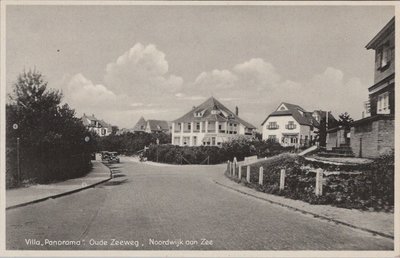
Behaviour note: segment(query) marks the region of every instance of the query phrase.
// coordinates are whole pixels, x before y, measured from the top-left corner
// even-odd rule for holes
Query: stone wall
[[[351,129],[351,139],[350,144],[353,151],[356,157],[372,158],[376,158],[383,154],[387,153],[394,149],[394,117],[390,118],[385,118],[374,120],[368,120],[362,123],[354,125]]]

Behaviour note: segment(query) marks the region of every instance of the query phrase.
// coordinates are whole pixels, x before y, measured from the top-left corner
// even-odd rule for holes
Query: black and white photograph
[[[395,199],[395,37],[396,2],[223,2],[213,1],[197,2],[175,1],[143,2],[121,1],[1,1],[1,196],[1,257],[64,255],[118,255],[120,250],[130,256],[157,256],[262,257],[271,256],[398,257],[398,204]]]

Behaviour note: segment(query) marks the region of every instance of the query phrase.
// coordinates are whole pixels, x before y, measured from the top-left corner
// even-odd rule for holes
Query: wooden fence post
[[[236,172],[237,162],[235,157],[234,161],[233,169],[232,173],[233,171],[232,175],[235,176]]]
[[[227,165],[227,171],[229,175],[230,173],[230,169],[231,165],[229,159]]]
[[[259,170],[259,185],[263,185],[263,167],[261,166]]]
[[[319,167],[316,171],[316,178],[315,193],[317,196],[321,196],[322,195],[323,181],[323,170],[320,168]]]
[[[249,184],[250,182],[250,167],[248,164],[247,168],[247,172],[246,179]]]
[[[285,171],[286,173],[285,169],[281,169],[280,176],[280,185],[279,189],[282,190],[284,189],[285,181]]]
[[[242,173],[242,166],[239,166],[238,179],[241,179]]]

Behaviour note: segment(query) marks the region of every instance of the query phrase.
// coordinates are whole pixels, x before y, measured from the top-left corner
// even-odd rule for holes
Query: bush
[[[250,177],[252,184],[247,184],[261,191],[268,193],[282,195],[289,198],[302,200],[314,204],[329,204],[340,207],[361,209],[365,210],[369,209],[390,211],[393,210],[394,200],[394,154],[383,156],[367,166],[355,166],[361,173],[356,174],[343,172],[324,176],[325,180],[323,187],[323,196],[315,196],[315,178],[316,174],[308,169],[304,168],[305,160],[300,157],[290,154],[282,154],[257,163],[251,164],[251,173]],[[285,186],[284,190],[279,190],[280,176],[280,169],[286,168]],[[263,186],[258,185],[259,169],[262,165],[264,169]],[[242,172],[242,178],[247,176]],[[317,163],[312,164],[317,168]],[[244,179],[239,180],[233,179],[239,182]],[[337,167],[333,168],[338,171]],[[349,167],[345,168],[350,171]]]
[[[246,137],[240,136],[223,143],[222,143],[221,147],[213,146],[188,146],[162,145],[151,145],[149,150],[144,155],[148,160],[174,164],[216,164],[225,162],[228,160],[232,160],[236,157],[237,160],[244,160],[245,157],[257,155],[259,157],[267,157],[279,154],[283,152],[291,151],[293,149],[282,147],[279,143],[275,143],[270,141],[263,141],[256,139],[250,139]],[[209,162],[206,160],[209,156]]]
[[[163,163],[176,164],[217,164],[223,162],[224,158],[220,151],[220,148],[215,146],[184,147],[172,145],[150,145],[149,149],[145,152],[144,156],[147,157],[147,160],[159,162]]]
[[[143,150],[145,146],[148,146],[156,143],[157,139],[159,139],[160,144],[165,144],[171,142],[171,135],[164,133],[155,133],[137,132],[133,133],[130,132],[119,135],[112,134],[104,137],[98,137],[97,141],[98,141],[97,151],[115,151],[119,153],[127,155],[131,155],[135,154],[139,151]]]

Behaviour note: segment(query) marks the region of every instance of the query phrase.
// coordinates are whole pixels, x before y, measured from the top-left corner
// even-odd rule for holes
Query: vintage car
[[[112,163],[119,163],[120,161],[119,156],[118,158],[118,153],[116,152],[102,151],[101,154],[101,158],[103,162]]]

